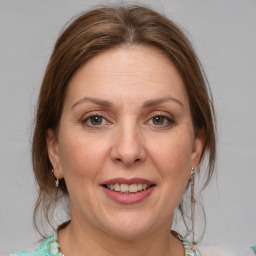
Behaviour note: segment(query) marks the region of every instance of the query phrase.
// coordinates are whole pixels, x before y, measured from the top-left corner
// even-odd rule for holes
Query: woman
[[[147,8],[136,6],[104,7],[84,13],[74,20],[63,32],[58,39],[48,65],[40,91],[33,142],[33,167],[39,188],[39,192],[34,217],[37,222],[42,209],[46,219],[50,222],[51,214],[58,203],[67,198],[69,202],[70,220],[60,226],[55,233],[31,250],[26,250],[12,255],[115,255],[200,255],[199,251],[183,237],[174,231],[170,232],[173,221],[175,209],[179,209],[190,233],[194,235],[194,210],[195,206],[194,191],[195,176],[203,157],[208,156],[208,168],[205,172],[205,187],[210,180],[213,171],[215,156],[214,110],[206,86],[199,62],[188,40],[175,24],[161,15]],[[182,198],[187,189],[191,194],[190,211],[187,212]],[[189,214],[191,218],[191,224],[186,221]]]

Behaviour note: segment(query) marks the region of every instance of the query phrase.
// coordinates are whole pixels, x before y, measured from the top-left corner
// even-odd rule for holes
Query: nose
[[[137,124],[131,124],[130,122],[126,122],[126,123],[119,125],[113,135],[113,146],[111,150],[111,157],[114,162],[122,165],[126,167],[130,167],[138,164],[144,162],[146,158],[146,154],[143,141],[144,142],[139,129],[136,125]]]

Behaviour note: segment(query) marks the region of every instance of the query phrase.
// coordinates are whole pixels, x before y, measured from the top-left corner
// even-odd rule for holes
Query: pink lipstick
[[[156,186],[157,185],[153,182],[149,180],[141,178],[134,178],[130,179],[120,178],[116,178],[104,181],[101,185],[103,189],[103,190],[108,197],[119,203],[124,204],[134,204],[140,202],[149,196],[154,190]]]

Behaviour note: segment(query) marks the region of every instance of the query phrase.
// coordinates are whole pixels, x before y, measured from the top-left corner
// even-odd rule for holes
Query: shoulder
[[[59,252],[59,247],[57,241],[56,234],[53,235],[48,237],[43,241],[43,242],[36,245],[29,249],[24,250],[14,253],[7,255],[10,256],[33,256],[37,255],[48,256],[57,256],[61,255]]]
[[[245,256],[256,256],[256,244],[252,246],[245,252],[246,253],[242,255]]]
[[[256,255],[256,244],[250,247],[250,248],[252,252]]]
[[[195,246],[191,244],[188,240],[183,237],[178,233],[177,232],[172,230],[171,232],[173,236],[174,235],[177,238],[182,241],[184,248],[185,252],[185,256],[202,256]]]

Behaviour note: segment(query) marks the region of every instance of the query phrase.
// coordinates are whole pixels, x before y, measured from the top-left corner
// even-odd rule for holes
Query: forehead
[[[67,101],[74,101],[81,97],[100,97],[113,98],[117,97],[122,98],[128,102],[130,98],[138,97],[151,99],[156,98],[165,97],[169,95],[177,97],[187,102],[187,97],[184,85],[181,77],[173,64],[168,57],[164,55],[161,51],[154,47],[142,45],[135,46],[126,46],[110,49],[88,60],[75,74],[70,81],[67,93]]]

